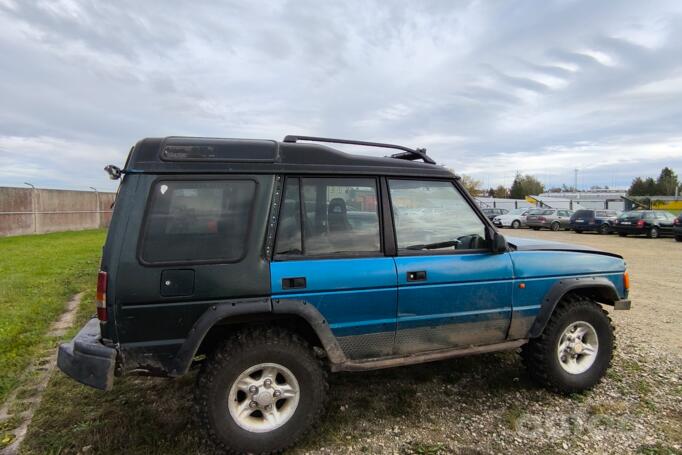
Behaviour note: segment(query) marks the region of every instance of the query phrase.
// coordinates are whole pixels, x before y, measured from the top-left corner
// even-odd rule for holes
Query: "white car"
[[[518,208],[510,211],[506,214],[496,216],[493,220],[493,224],[498,227],[510,227],[516,229],[526,226],[526,217],[528,213],[532,208]]]

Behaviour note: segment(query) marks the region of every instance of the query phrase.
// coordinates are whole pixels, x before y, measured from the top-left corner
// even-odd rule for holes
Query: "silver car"
[[[570,219],[573,211],[562,209],[533,209],[527,214],[526,221],[527,226],[535,230],[539,230],[544,228],[556,231],[563,229],[570,229]]]

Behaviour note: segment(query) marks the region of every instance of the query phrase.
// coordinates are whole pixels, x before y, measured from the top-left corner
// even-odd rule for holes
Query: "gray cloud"
[[[312,1],[187,3],[183,2],[27,2],[0,0],[0,184],[19,184],[28,179],[41,186],[114,188],[100,169],[109,162],[122,163],[131,144],[143,136],[188,135],[280,138],[289,133],[339,136],[426,146],[439,162],[491,184],[509,184],[516,170],[533,173],[551,185],[572,181],[572,168],[580,167],[583,185],[602,184],[626,186],[635,175],[654,174],[666,164],[682,173],[682,60],[682,4],[676,1],[646,2],[547,1],[449,2],[320,2]]]

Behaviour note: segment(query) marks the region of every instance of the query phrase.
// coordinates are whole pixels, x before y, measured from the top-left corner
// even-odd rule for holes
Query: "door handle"
[[[414,281],[426,281],[427,279],[427,275],[426,271],[409,271],[406,273],[407,277],[407,281],[413,282]]]
[[[282,278],[282,289],[304,289],[307,285],[305,277],[295,277],[291,278]]]

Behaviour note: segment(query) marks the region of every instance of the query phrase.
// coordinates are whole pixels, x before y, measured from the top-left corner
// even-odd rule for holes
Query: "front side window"
[[[256,182],[248,180],[169,181],[157,182],[153,187],[142,242],[141,256],[143,261],[151,263],[176,262],[180,263],[212,261],[225,262],[234,262],[243,257],[256,187]]]
[[[287,181],[277,235],[276,254],[302,254],[308,256],[354,253],[379,253],[381,249],[376,180],[371,178],[289,178]]]
[[[451,182],[439,181],[389,180],[389,184],[398,249],[404,252],[412,250],[473,250],[486,248],[485,233],[485,226],[468,203]]]

